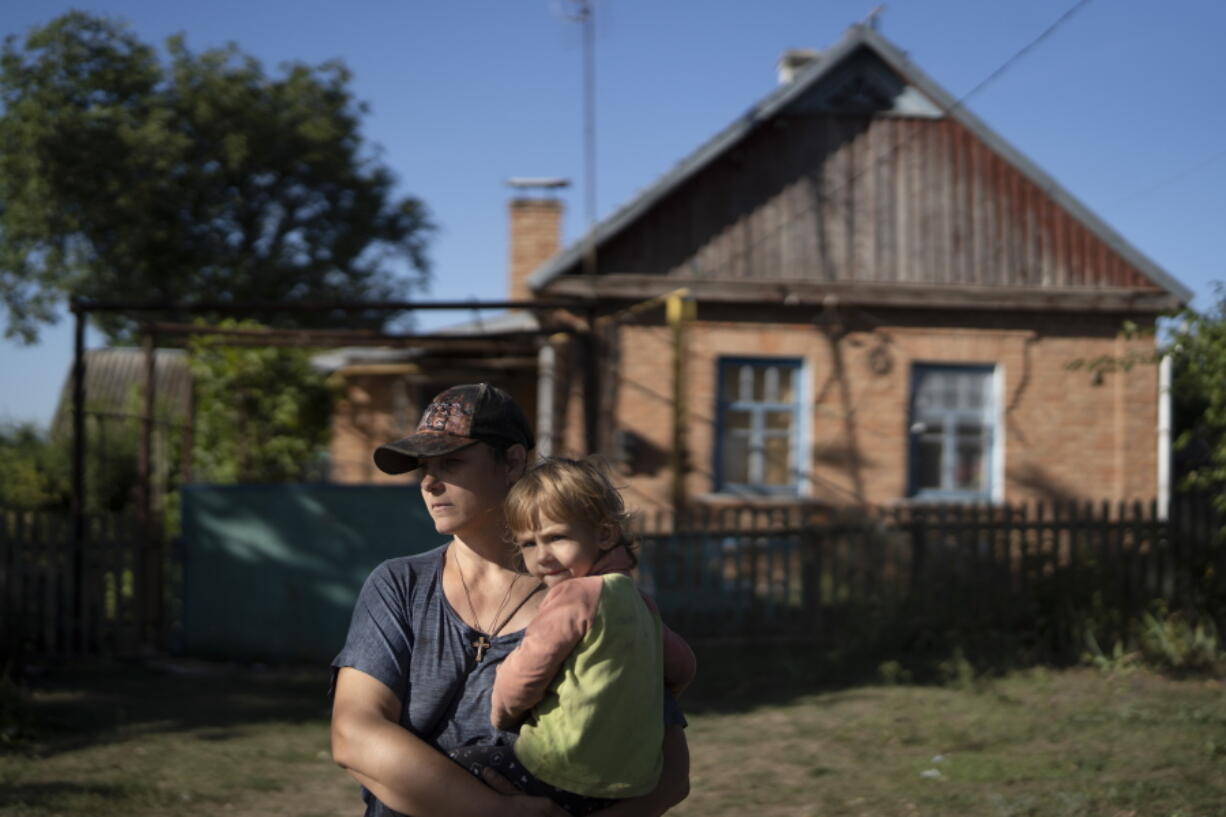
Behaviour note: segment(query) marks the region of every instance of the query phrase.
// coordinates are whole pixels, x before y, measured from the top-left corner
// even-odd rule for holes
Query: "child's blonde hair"
[[[509,528],[514,534],[535,528],[542,516],[557,522],[583,521],[599,528],[611,527],[616,533],[616,543],[632,551],[632,543],[627,530],[631,515],[626,512],[622,497],[600,464],[589,459],[547,458],[530,469],[510,490],[505,501],[505,513]]]

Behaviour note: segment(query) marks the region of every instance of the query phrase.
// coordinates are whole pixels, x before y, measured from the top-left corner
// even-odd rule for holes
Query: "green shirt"
[[[536,777],[561,789],[592,797],[624,798],[647,794],[656,787],[662,767],[664,669],[659,615],[643,600],[630,577],[619,572],[564,581],[551,589],[520,646],[500,667],[491,711],[496,720],[500,711],[514,716],[531,707],[514,748],[518,760]],[[527,698],[499,694],[500,688],[528,689]],[[533,706],[531,688],[545,683],[543,696]]]

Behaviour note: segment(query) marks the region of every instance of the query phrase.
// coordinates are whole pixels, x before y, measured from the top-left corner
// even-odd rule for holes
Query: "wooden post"
[[[141,553],[137,563],[141,567],[136,582],[140,623],[138,627],[139,639],[146,645],[158,630],[157,617],[160,593],[160,563],[154,541],[161,538],[154,534],[154,506],[152,476],[152,444],[156,391],[156,342],[152,332],[146,331],[143,338],[145,377],[144,399],[138,469],[138,478],[140,485],[139,506]]]
[[[180,485],[185,486],[193,482],[195,418],[196,410],[196,399],[194,377],[191,373],[189,364],[187,399],[181,445],[181,466]]]
[[[621,368],[619,326],[616,321],[610,321],[602,326],[598,334],[598,360],[603,379],[599,388],[599,401],[597,425],[597,451],[607,454],[612,451],[614,430],[616,426],[616,405],[619,380],[618,374]]]
[[[696,304],[692,297],[678,293],[668,296],[666,307],[666,318],[671,331],[673,350],[673,381],[672,500],[674,509],[684,508],[686,498],[685,479],[688,463],[686,444],[687,394],[686,371],[686,325],[696,318]]]
[[[589,330],[585,335],[581,335],[583,362],[583,401],[585,452],[589,454],[597,453],[599,449],[599,411],[601,390],[599,364],[600,360],[599,345],[599,333],[594,308],[588,313],[588,324]]]
[[[925,589],[925,582],[926,562],[928,543],[928,530],[927,509],[921,506],[911,510],[909,521],[911,536],[911,572],[909,594],[912,600],[918,600]]]
[[[72,496],[71,500],[72,532],[73,593],[72,606],[72,649],[79,652],[85,649],[85,635],[81,626],[84,613],[84,593],[85,487],[84,461],[85,457],[85,380],[86,374],[85,351],[85,329],[87,313],[74,302],[71,307],[75,318],[74,337],[74,356],[72,374],[73,413],[72,418],[73,437],[72,458]]]

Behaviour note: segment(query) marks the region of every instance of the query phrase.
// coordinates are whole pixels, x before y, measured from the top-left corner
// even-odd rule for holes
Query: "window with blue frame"
[[[997,402],[994,390],[994,366],[915,364],[913,370],[909,423],[909,495],[920,498],[975,500],[991,499],[993,491],[992,457],[997,431]]]
[[[717,409],[716,490],[725,492],[762,495],[797,495],[802,471],[801,408],[801,360],[795,359],[761,358],[724,358],[719,361],[719,397]]]

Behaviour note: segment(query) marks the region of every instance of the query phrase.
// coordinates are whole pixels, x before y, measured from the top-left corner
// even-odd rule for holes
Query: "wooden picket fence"
[[[117,514],[88,515],[81,548],[75,547],[70,516],[64,514],[0,509],[0,660],[32,655],[130,654],[159,647],[162,629],[160,595],[164,577],[160,543],[147,540],[133,516]]]
[[[1036,504],[1021,506],[906,506],[852,511],[796,507],[753,507],[697,508],[683,514],[662,513],[640,518],[641,578],[677,629],[694,638],[800,638],[837,646],[912,633],[975,629],[1027,633],[1044,640],[1053,651],[1066,651],[1081,639],[1087,621],[1119,630],[1160,598],[1172,606],[1211,610],[1226,628],[1226,549],[1221,542],[1222,519],[1208,496],[1180,496],[1172,501],[1167,518],[1160,518],[1156,503]]]
[[[1208,496],[1179,495],[1162,519],[1154,503],[1003,506],[916,506],[847,510],[799,506],[699,508],[681,514],[661,513],[639,518],[640,578],[673,626],[689,638],[800,639],[836,647],[890,637],[973,629],[1032,634],[1059,652],[1078,640],[1086,620],[1119,629],[1158,601],[1215,614],[1220,632],[1226,633],[1226,548],[1220,535],[1225,521]],[[75,548],[68,516],[0,510],[0,663],[20,654],[124,654],[166,648],[177,601],[172,562],[161,542],[145,536],[134,517],[117,515],[89,516],[82,548]]]

